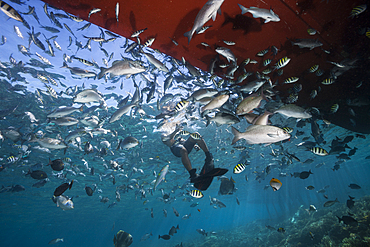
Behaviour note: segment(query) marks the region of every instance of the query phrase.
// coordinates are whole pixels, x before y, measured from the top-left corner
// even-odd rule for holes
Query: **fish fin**
[[[221,6],[217,11],[218,14],[221,15],[222,15]]]
[[[248,12],[249,10],[249,9],[245,7],[240,4],[238,4],[238,5],[242,11],[242,15]]]
[[[68,68],[68,66],[66,62],[63,62],[63,66],[60,68]]]
[[[185,33],[184,32],[184,36],[188,38],[188,44],[189,44],[192,38],[193,33],[191,29],[190,31],[189,31]]]
[[[215,21],[217,16],[217,12],[219,12],[218,11],[214,12],[212,16],[212,20]]]
[[[263,23],[267,23],[271,21],[269,19],[265,19],[265,22]]]
[[[208,126],[211,122],[211,118],[207,115],[205,115],[207,121],[206,126],[207,128]]]
[[[276,132],[276,134],[267,134],[269,137],[274,138],[278,137],[279,136]]]
[[[232,126],[231,129],[232,127],[232,132],[234,136],[233,140],[232,141],[232,145],[236,143],[237,141],[241,139],[240,134],[242,133],[240,132],[235,128]]]
[[[100,73],[98,75],[98,79],[100,79],[106,74],[107,68],[101,67],[100,68]]]

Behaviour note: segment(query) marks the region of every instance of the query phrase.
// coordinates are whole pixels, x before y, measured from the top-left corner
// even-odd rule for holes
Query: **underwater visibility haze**
[[[1,246],[166,246],[201,247],[232,246],[370,246],[370,192],[369,171],[370,149],[367,123],[363,124],[370,114],[370,101],[367,91],[369,58],[362,54],[350,57],[343,48],[342,61],[330,60],[323,67],[331,66],[329,71],[307,60],[307,70],[301,75],[283,75],[284,68],[295,62],[290,49],[301,52],[325,54],[332,52],[315,35],[321,30],[307,29],[310,39],[302,37],[288,42],[288,48],[272,44],[252,57],[239,61],[233,53],[235,42],[225,39],[214,49],[206,43],[199,44],[214,51],[214,59],[208,72],[192,66],[185,58],[179,60],[150,47],[156,38],[140,39],[147,28],[132,31],[131,37],[126,38],[40,1],[0,1],[1,38],[0,43],[0,174]],[[221,0],[210,0],[204,3],[182,37],[185,45],[197,41],[194,36],[215,32],[211,25],[223,18],[217,11],[229,2]],[[338,96],[338,103],[329,102],[325,107],[300,104],[299,97],[306,97],[310,101],[320,97],[321,88],[334,86],[354,69],[359,75],[347,83],[359,96],[346,98],[346,92]],[[253,7],[244,1],[234,6],[241,15],[261,21],[260,25],[284,25],[284,16],[265,6]],[[359,4],[342,17],[355,20],[368,13],[367,4]],[[304,91],[309,76],[321,79],[315,90]],[[357,33],[359,41],[370,38],[370,27],[360,27]],[[330,121],[339,112],[350,128],[344,128]],[[112,11],[119,23],[120,10],[125,7],[120,1]],[[86,10],[89,19],[103,11],[98,7]],[[283,92],[280,88],[292,85]],[[324,7],[326,1],[317,1]]]

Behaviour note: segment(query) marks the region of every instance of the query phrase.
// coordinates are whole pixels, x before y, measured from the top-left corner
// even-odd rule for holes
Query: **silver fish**
[[[103,96],[102,95],[99,91],[91,89],[87,89],[79,93],[74,97],[73,101],[76,103],[82,103],[99,102],[104,102]]]
[[[215,51],[226,58],[228,62],[232,61],[234,63],[238,62],[235,60],[237,60],[235,56],[231,50],[227,48],[223,47],[217,47]]]
[[[242,14],[249,13],[251,13],[252,14],[254,18],[261,18],[265,19],[265,22],[263,23],[267,23],[271,21],[278,22],[280,21],[280,19],[278,15],[274,13],[272,9],[268,10],[269,9],[264,9],[256,7],[252,7],[248,8],[245,7],[240,4],[237,5],[242,9]]]
[[[244,139],[250,144],[274,143],[290,138],[290,134],[288,133],[284,130],[274,126],[264,125],[252,125],[248,127],[246,131],[242,133],[233,127],[232,128],[232,132],[234,135],[234,137],[232,141],[232,144],[236,143],[239,139]]]
[[[220,8],[224,0],[208,0],[207,2],[198,13],[195,19],[192,29],[184,34],[185,37],[188,37],[188,44],[189,44],[192,37],[195,32],[199,32],[205,24],[207,22],[212,18],[214,22],[215,20],[217,15],[217,11],[220,15],[221,14],[221,10]]]
[[[315,47],[319,47],[323,45],[318,39],[297,39],[295,42],[291,41],[292,45],[296,45],[300,47],[298,48],[310,48],[310,50],[314,49]]]
[[[99,74],[98,75],[98,79],[101,79],[106,73],[110,73],[111,75],[116,76],[126,75],[126,78],[129,78],[131,75],[143,72],[145,71],[145,68],[138,63],[133,61],[124,60],[123,62],[122,60],[118,60],[113,62],[111,67],[109,68],[105,68],[101,67],[100,70],[101,70]]]

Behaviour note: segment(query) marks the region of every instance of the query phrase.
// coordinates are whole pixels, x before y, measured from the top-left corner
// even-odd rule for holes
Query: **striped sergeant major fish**
[[[18,12],[13,8],[9,5],[3,1],[0,1],[0,8],[6,15],[15,20],[19,21],[23,23],[24,21],[24,20]]]

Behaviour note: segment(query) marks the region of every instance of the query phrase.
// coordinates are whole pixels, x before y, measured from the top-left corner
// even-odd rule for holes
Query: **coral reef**
[[[343,204],[337,204],[329,208],[322,208],[315,212],[308,213],[303,207],[300,207],[293,217],[286,219],[279,223],[279,226],[271,227],[267,227],[260,222],[262,221],[256,221],[228,230],[219,231],[216,235],[208,235],[195,240],[191,243],[183,243],[184,246],[189,247],[195,246],[199,247],[238,246],[261,246],[278,247],[282,246],[307,247],[370,247],[370,195],[355,201],[355,206],[350,210]],[[350,216],[357,221],[357,223],[348,225],[343,222],[340,223],[337,217]],[[278,232],[277,228],[284,226],[285,232]]]

